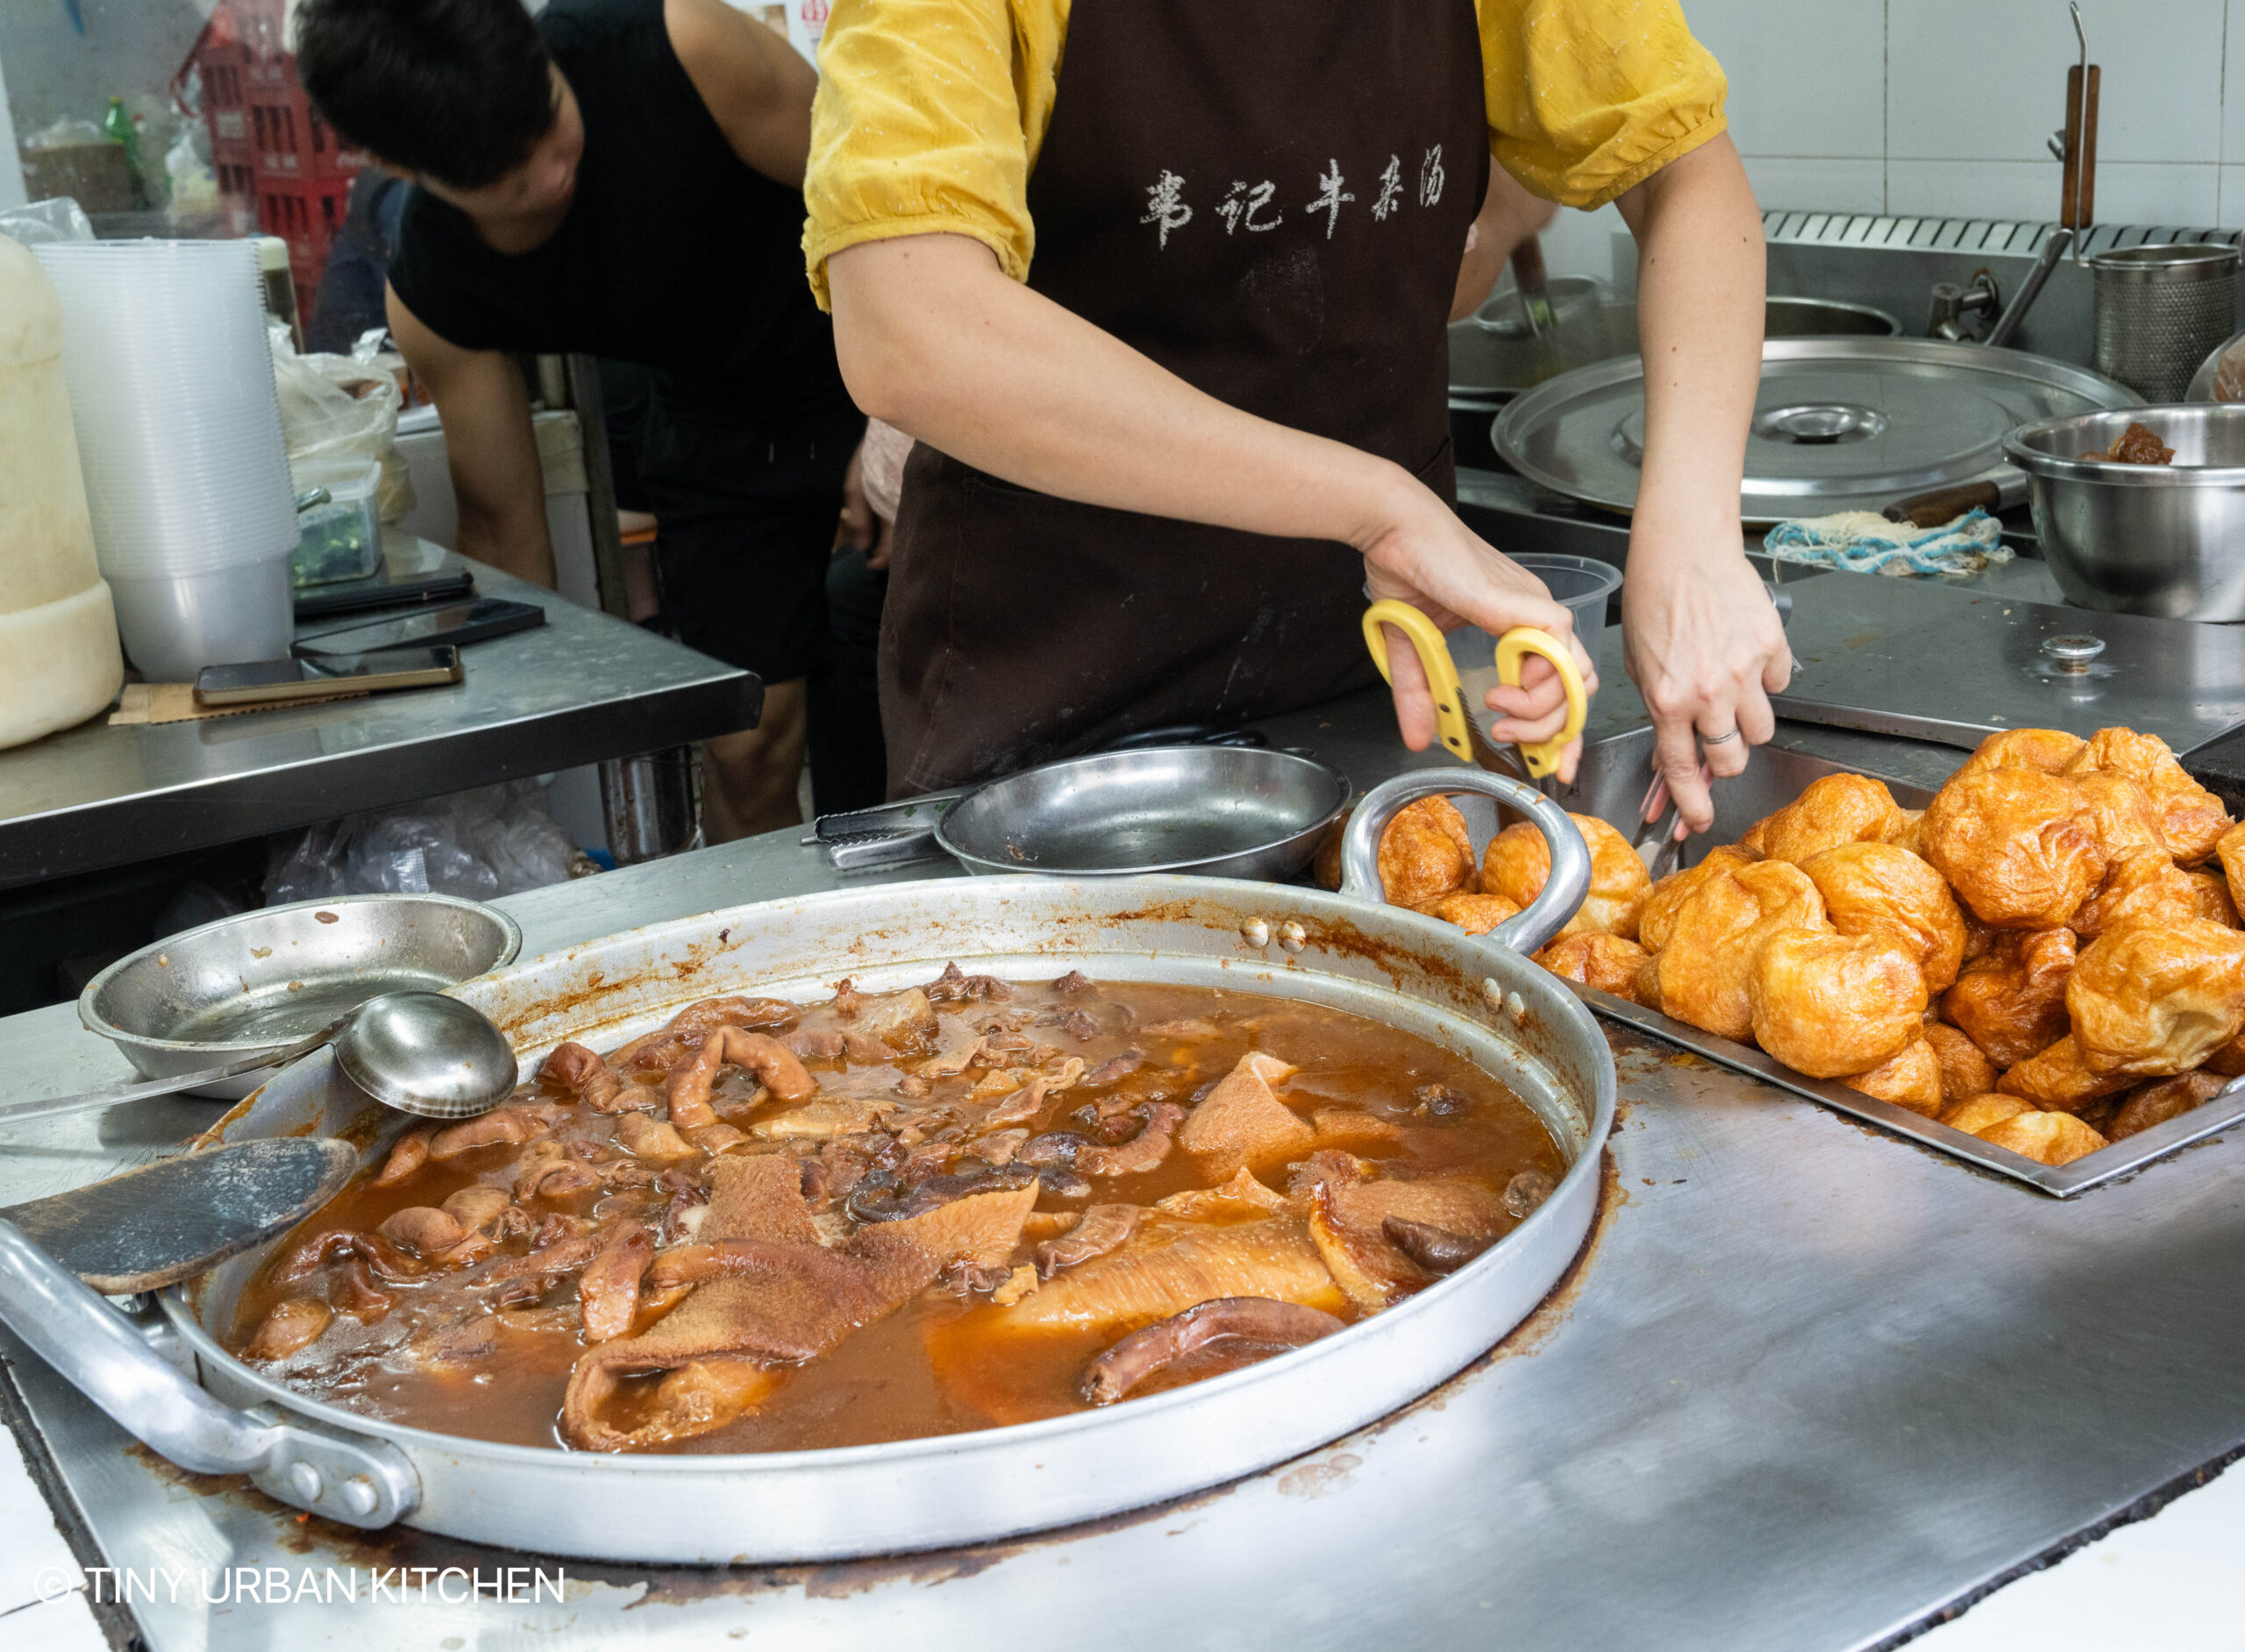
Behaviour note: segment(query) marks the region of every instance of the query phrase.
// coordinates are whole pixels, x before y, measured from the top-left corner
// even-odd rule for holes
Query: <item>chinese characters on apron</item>
[[[1381,455],[1450,497],[1445,326],[1467,232],[1483,196],[1489,160],[1473,0],[1075,0],[1065,44],[1053,114],[1028,191],[1037,240],[1029,285],[1212,395],[1248,412]],[[1004,483],[921,444],[908,466],[880,644],[880,691],[893,796],[991,777],[1168,723],[1248,721],[1332,697],[1372,680],[1360,637],[1362,560],[1339,542],[1285,539],[1067,502]]]

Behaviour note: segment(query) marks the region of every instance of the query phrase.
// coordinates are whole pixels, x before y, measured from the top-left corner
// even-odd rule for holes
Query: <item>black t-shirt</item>
[[[809,296],[800,253],[805,209],[800,191],[773,182],[739,160],[679,60],[667,33],[662,0],[553,0],[537,23],[581,111],[586,141],[572,204],[550,239],[523,255],[500,254],[481,240],[467,215],[417,187],[407,203],[389,281],[406,306],[438,335],[463,348],[588,353],[642,363],[656,370],[664,398],[679,409],[775,431],[817,422],[850,409],[834,356],[830,324]]]

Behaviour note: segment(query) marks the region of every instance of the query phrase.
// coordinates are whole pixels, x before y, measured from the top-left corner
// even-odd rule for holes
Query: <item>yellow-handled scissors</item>
[[[1365,614],[1362,623],[1368,650],[1384,678],[1393,683],[1383,625],[1394,625],[1411,641],[1433,692],[1440,743],[1462,760],[1472,761],[1471,731],[1463,689],[1444,637],[1425,613],[1399,600],[1377,601]],[[1522,626],[1505,632],[1496,644],[1494,661],[1501,683],[1518,687],[1524,656],[1533,653],[1549,660],[1559,675],[1569,706],[1565,723],[1559,734],[1549,742],[1519,746],[1531,780],[1555,773],[1566,745],[1579,736],[1587,720],[1587,698],[1580,673],[1569,649],[1552,635],[1534,628]]]

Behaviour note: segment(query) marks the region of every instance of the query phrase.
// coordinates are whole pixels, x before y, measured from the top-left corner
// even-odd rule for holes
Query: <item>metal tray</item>
[[[1634,1028],[1764,1082],[1881,1128],[1999,1176],[2063,1200],[2126,1174],[2245,1119],[2245,1078],[2186,1114],[2058,1168],[2046,1165],[1833,1081],[1811,1079],[1794,1072],[1753,1046],[1723,1038],[1596,989],[1574,985],[1575,993],[1600,1016]],[[1714,782],[1716,826],[1687,844],[1684,864],[1695,864],[1717,844],[1733,842],[1754,822],[1792,801],[1812,781],[1827,774],[1864,772],[1885,781],[1899,803],[1922,808],[1932,793],[1864,765],[1846,765],[1797,751],[1766,745],[1756,750],[1743,775]],[[1638,826],[1633,816],[1650,774],[1653,730],[1648,726],[1587,745],[1573,786],[1545,782],[1543,789],[1570,812],[1597,816],[1633,837]],[[1884,587],[1901,581],[1864,581]]]

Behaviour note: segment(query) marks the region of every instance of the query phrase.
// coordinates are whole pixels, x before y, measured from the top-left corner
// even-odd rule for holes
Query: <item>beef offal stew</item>
[[[926,987],[874,996],[840,983],[829,1003],[715,998],[605,1057],[565,1043],[502,1108],[467,1122],[423,1125],[279,1248],[242,1298],[233,1345],[240,1355],[304,1393],[395,1422],[496,1442],[607,1450],[761,1451],[846,1445],[977,1429],[1066,1413],[1200,1379],[1315,1340],[1416,1292],[1484,1250],[1549,1194],[1564,1164],[1536,1115],[1465,1059],[1365,1018],[1290,1000],[1202,988],[1096,984],[1073,973],[1049,985],[1011,984],[951,967]]]

